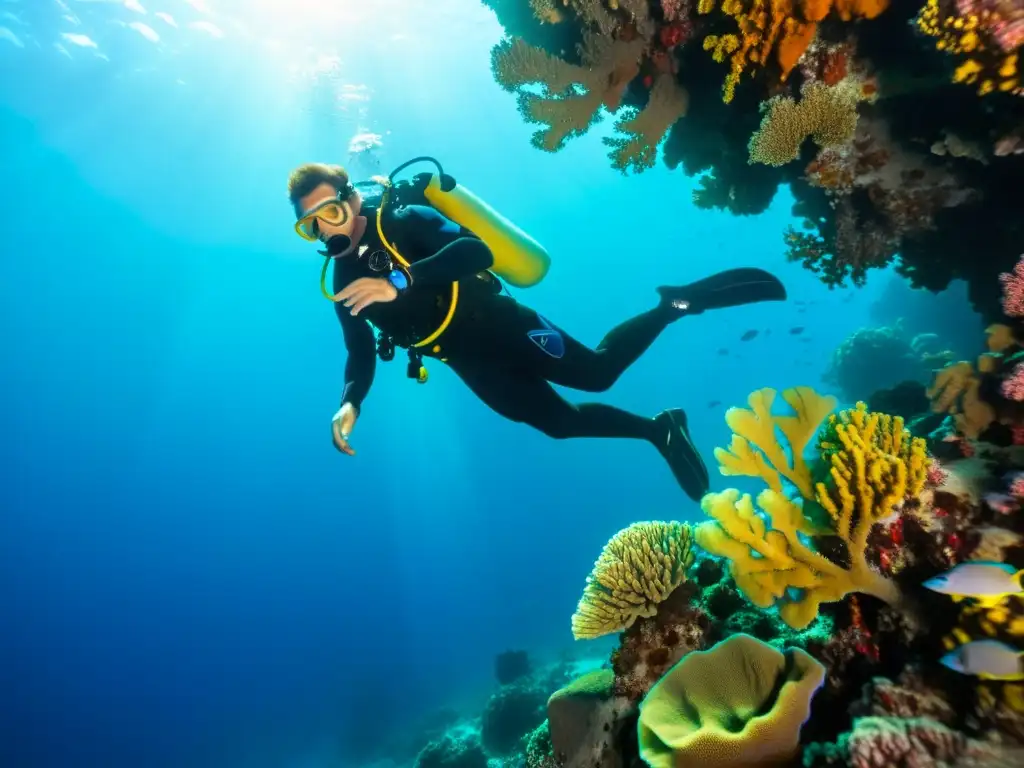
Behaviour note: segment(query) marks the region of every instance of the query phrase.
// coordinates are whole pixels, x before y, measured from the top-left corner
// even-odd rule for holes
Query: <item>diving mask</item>
[[[348,222],[351,217],[351,207],[339,196],[338,198],[325,201],[306,212],[296,221],[295,228],[296,233],[305,240],[312,242],[318,240],[320,236],[318,222],[322,221],[333,226],[342,226]]]

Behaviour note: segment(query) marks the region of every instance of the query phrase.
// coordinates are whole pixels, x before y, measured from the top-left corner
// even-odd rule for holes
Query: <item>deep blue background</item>
[[[43,0],[3,6],[21,47],[0,36],[0,335],[0,478],[0,765],[76,767],[337,766],[407,731],[411,717],[450,704],[471,713],[492,685],[492,657],[510,647],[550,658],[573,645],[568,623],[590,567],[608,537],[635,519],[700,517],[649,445],[600,441],[556,442],[492,415],[437,363],[426,387],[407,381],[402,363],[382,367],[352,440],[359,456],[343,458],[330,447],[329,424],[341,388],[344,351],[332,308],[317,293],[318,258],[293,235],[283,187],[290,167],[307,160],[345,161],[347,140],[363,127],[385,135],[384,165],[426,152],[547,246],[555,262],[547,281],[519,296],[589,343],[654,300],[653,288],[740,264],[771,267],[811,309],[803,315],[794,304],[741,308],[680,322],[602,399],[649,415],[676,404],[688,407],[697,444],[708,455],[729,439],[722,412],[761,386],[817,385],[834,345],[865,321],[883,276],[850,303],[783,259],[782,236],[791,201],[783,190],[765,215],[742,219],[692,208],[693,180],[661,168],[628,179],[608,168],[598,129],[554,156],[532,150],[513,100],[490,80],[488,56],[502,29],[474,0],[453,0],[425,9],[389,0],[377,16],[340,2],[345,19],[321,18],[299,1],[271,18],[267,0],[204,18],[182,0],[140,14],[115,3],[70,3],[79,26]],[[77,47],[59,36],[66,31],[91,35],[99,50]],[[324,62],[306,44],[342,58],[313,76],[302,70]],[[162,36],[156,45],[122,23],[142,20]],[[220,25],[222,39],[186,26],[188,19]],[[261,45],[271,30],[292,42],[285,50]],[[155,10],[171,11],[180,27],[160,26]],[[606,643],[572,648],[577,654],[605,653]],[[751,327],[763,331],[752,343],[737,341]],[[805,324],[809,344],[786,332]]]

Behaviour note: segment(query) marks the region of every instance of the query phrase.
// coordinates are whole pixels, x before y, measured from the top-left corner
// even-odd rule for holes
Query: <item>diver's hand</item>
[[[399,293],[396,288],[389,280],[382,278],[360,278],[351,283],[338,293],[335,300],[343,302],[345,307],[351,307],[351,315],[357,315],[364,308],[374,303],[395,301]]]
[[[356,408],[350,403],[345,402],[332,419],[332,436],[335,447],[341,452],[351,456],[355,455],[355,450],[350,447],[348,440],[351,432],[355,425],[358,414]]]

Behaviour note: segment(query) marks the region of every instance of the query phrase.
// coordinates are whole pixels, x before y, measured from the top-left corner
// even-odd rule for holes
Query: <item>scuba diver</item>
[[[416,158],[402,165],[388,177],[354,184],[342,166],[314,163],[300,166],[289,175],[288,194],[296,215],[295,231],[305,240],[322,244],[321,292],[334,303],[348,353],[340,407],[332,419],[333,444],[341,453],[355,455],[349,440],[375,375],[376,357],[392,360],[397,345],[409,351],[409,377],[425,382],[424,356],[444,361],[483,403],[505,418],[528,425],[553,438],[631,438],[650,442],[667,462],[679,486],[696,502],[709,490],[709,473],[691,439],[684,410],[675,407],[648,418],[599,402],[572,404],[555,391],[554,384],[588,392],[604,392],[677,319],[715,309],[787,298],[782,283],[768,272],[753,268],[730,269],[687,285],[659,287],[656,306],[612,328],[595,349],[584,345],[541,314],[503,292],[502,280],[519,288],[535,284],[546,274],[550,260],[539,244],[447,175],[434,158]],[[427,160],[438,170],[396,184],[393,177],[410,164]],[[361,193],[365,185],[384,189],[378,199]],[[326,270],[333,263],[333,293],[326,289]]]

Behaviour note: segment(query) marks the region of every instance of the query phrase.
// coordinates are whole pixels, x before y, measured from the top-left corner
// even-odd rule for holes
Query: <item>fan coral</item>
[[[572,620],[573,636],[578,639],[593,638],[627,629],[639,618],[653,616],[658,607],[686,578],[686,572],[695,557],[691,547],[691,529],[685,524],[674,522],[640,522],[620,531],[607,543],[595,564]]]

